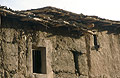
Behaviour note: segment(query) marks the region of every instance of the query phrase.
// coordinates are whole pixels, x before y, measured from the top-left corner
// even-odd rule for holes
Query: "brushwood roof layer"
[[[17,18],[18,18],[22,21],[40,22],[38,23],[43,24],[43,26],[46,26],[48,28],[55,27],[53,28],[58,27],[64,27],[62,26],[66,27],[71,28],[74,30],[81,30],[86,31],[90,30],[95,27],[98,26],[110,26],[115,25],[119,26],[120,24],[120,22],[118,21],[114,21],[100,18],[96,16],[89,16],[81,14],[78,14],[70,12],[60,9],[53,7],[47,7],[35,9],[27,10],[19,11],[15,11],[4,6],[0,6],[0,15],[9,17],[14,18],[12,17]]]

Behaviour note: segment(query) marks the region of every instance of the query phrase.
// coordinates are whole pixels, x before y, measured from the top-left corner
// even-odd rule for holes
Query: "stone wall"
[[[120,76],[120,49],[119,50],[120,42],[120,36],[118,33],[117,35],[111,34],[107,34],[107,31],[98,32],[97,35],[97,40],[98,46],[99,44],[98,51],[95,47],[94,41],[94,36],[89,34],[85,34],[85,35],[78,38],[71,37],[62,35],[57,35],[53,34],[56,32],[51,33],[46,31],[50,31],[49,30],[43,31],[43,29],[39,26],[32,24],[28,22],[22,22],[17,19],[13,20],[7,18],[3,18],[2,23],[2,25],[0,29],[0,78],[119,78]],[[46,47],[47,65],[47,74],[39,74],[33,73],[32,68],[32,53],[31,55],[32,47],[33,45],[37,47]]]

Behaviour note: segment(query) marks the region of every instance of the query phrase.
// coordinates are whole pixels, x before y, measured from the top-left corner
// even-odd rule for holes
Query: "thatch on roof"
[[[83,31],[87,32],[91,34],[94,34],[91,30],[97,26],[110,26],[115,25],[119,26],[120,24],[120,22],[118,21],[114,21],[98,18],[100,17],[94,16],[88,16],[81,14],[76,14],[71,12],[65,11],[64,10],[52,7],[47,7],[36,9],[27,10],[21,11],[15,11],[11,9],[9,9],[3,6],[1,6],[0,9],[0,15],[5,16],[12,18],[18,18],[22,21],[28,21],[35,22],[39,23],[48,28],[68,27],[69,28],[72,30]]]

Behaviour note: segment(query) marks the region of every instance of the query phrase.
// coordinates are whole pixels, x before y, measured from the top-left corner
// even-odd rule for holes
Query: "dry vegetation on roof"
[[[73,30],[80,30],[84,31],[89,32],[88,30],[91,30],[96,28],[100,26],[103,27],[107,27],[111,26],[113,27],[114,25],[115,29],[116,29],[120,28],[120,22],[118,21],[113,21],[100,18],[96,16],[87,16],[82,14],[78,14],[70,12],[60,9],[53,7],[47,7],[35,9],[20,11],[15,11],[11,9],[6,8],[8,7],[1,6],[0,9],[0,14],[4,15],[5,16],[11,17],[18,18],[22,21],[27,21],[38,22],[42,24],[48,28],[55,27],[67,27]]]

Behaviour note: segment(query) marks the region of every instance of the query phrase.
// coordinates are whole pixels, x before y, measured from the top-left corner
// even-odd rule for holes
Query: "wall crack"
[[[83,54],[82,52],[74,51],[71,50],[71,51],[73,54],[74,61],[75,67],[75,74],[78,74],[80,77],[81,74],[79,69],[78,58],[79,56]]]

